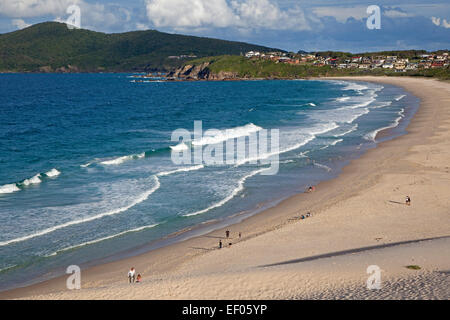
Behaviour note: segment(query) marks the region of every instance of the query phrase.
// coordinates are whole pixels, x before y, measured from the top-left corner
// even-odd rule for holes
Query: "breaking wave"
[[[238,182],[238,186],[226,197],[220,201],[202,210],[187,214],[184,214],[185,217],[194,216],[205,213],[211,210],[222,206],[226,203],[232,199],[244,189],[244,184],[247,179],[258,174],[262,172],[271,169],[269,168],[262,168],[264,169],[259,169],[254,171],[240,179]]]
[[[216,144],[227,140],[241,137],[250,135],[263,129],[260,127],[251,123],[244,126],[228,129],[219,130],[215,135],[205,136],[197,140],[192,141],[192,145],[201,145]]]
[[[41,236],[48,234],[57,230],[71,226],[80,224],[88,222],[102,218],[108,216],[110,216],[124,212],[144,201],[153,193],[160,188],[160,184],[159,179],[155,176],[153,176],[155,183],[153,187],[140,195],[130,204],[126,206],[92,216],[71,221],[45,229],[29,235],[1,242],[0,243],[0,247],[8,245],[14,243],[20,242]]]
[[[131,155],[124,156],[109,160],[101,161],[100,164],[107,165],[118,165],[123,163],[123,162],[135,159],[140,159],[145,158],[145,152],[143,152],[143,153]]]
[[[23,187],[25,187],[36,184],[40,184],[46,176],[48,178],[53,178],[61,174],[61,172],[54,168],[49,171],[45,173],[39,173],[34,176],[30,178],[24,179],[23,181],[15,183],[6,184],[2,186],[0,186],[0,194],[6,194],[21,191]]]

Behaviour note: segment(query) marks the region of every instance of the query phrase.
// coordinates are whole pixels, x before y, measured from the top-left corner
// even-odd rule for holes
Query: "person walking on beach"
[[[406,196],[406,205],[410,206],[409,205],[411,204],[411,200],[409,196]]]
[[[142,279],[142,278],[141,274],[138,274],[136,279],[136,283],[140,283]]]
[[[222,247],[222,242],[223,241],[219,240],[219,249],[223,248]]]
[[[239,240],[240,239],[242,235],[240,231],[238,235],[239,236]]]
[[[135,269],[133,266],[128,273],[129,284],[130,283],[134,283],[135,281],[135,273],[136,275]]]
[[[226,230],[225,234],[226,232],[226,238],[229,238],[230,234],[230,231],[228,230]]]

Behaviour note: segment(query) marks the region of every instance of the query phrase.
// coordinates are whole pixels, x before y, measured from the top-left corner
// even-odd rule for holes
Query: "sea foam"
[[[28,186],[32,184],[38,184],[42,182],[41,177],[42,179],[42,175],[41,174],[37,174],[31,178],[27,179],[26,179],[21,183],[25,186]]]
[[[378,134],[380,132],[384,130],[391,129],[397,127],[400,123],[401,119],[404,118],[404,111],[406,111],[402,108],[398,113],[399,117],[397,117],[391,125],[379,128],[371,132],[370,132],[364,136],[364,139],[371,141],[376,142],[376,137]]]
[[[57,230],[71,226],[80,224],[103,218],[103,217],[115,215],[126,211],[140,203],[146,200],[153,193],[160,188],[160,184],[159,180],[157,176],[153,176],[155,184],[153,187],[136,197],[133,202],[126,206],[122,207],[102,213],[92,216],[71,221],[58,225],[39,231],[35,233],[13,239],[0,242],[0,247],[8,245],[14,243],[20,242],[41,236],[48,234]]]
[[[61,174],[61,172],[54,168],[44,174],[47,176],[48,177],[55,177]]]
[[[181,143],[175,146],[170,146],[170,148],[174,151],[178,151],[176,152],[188,150],[189,148],[186,143]]]
[[[131,233],[137,232],[152,228],[157,226],[160,224],[156,223],[158,224],[154,224],[140,227],[133,229],[128,230],[112,235],[93,240],[82,243],[72,246],[61,249],[47,256],[54,256],[60,253],[74,249],[81,247],[90,245],[114,238],[119,237],[126,234]]]
[[[201,210],[191,213],[183,215],[184,217],[194,216],[205,213],[211,210],[222,206],[226,203],[232,199],[244,189],[244,184],[247,179],[255,175],[267,170],[270,170],[270,168],[262,168],[264,169],[259,169],[254,171],[240,179],[236,188],[226,197],[220,201],[202,210]]]
[[[137,159],[141,159],[145,157],[145,152],[140,154],[135,154],[131,155],[123,156],[109,160],[107,160],[100,162],[100,164],[107,165],[118,165],[130,160]]]
[[[14,183],[12,184],[8,184],[1,186],[0,187],[0,194],[6,194],[16,192],[22,190]]]
[[[247,125],[239,127],[228,129],[219,130],[216,134],[208,136],[209,135],[205,136],[200,139],[192,141],[192,145],[201,145],[216,144],[227,140],[251,135],[251,134],[262,130],[262,128],[252,123],[247,124]]]

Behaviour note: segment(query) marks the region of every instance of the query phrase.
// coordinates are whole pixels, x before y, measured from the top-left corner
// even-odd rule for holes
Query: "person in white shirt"
[[[135,282],[135,275],[136,273],[134,267],[132,267],[128,273],[129,284],[130,283]]]

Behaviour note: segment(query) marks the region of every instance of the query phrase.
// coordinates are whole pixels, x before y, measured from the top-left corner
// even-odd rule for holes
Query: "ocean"
[[[40,281],[62,274],[69,265],[87,266],[128,256],[176,241],[256,213],[317,183],[337,176],[343,166],[380,142],[406,133],[406,127],[419,105],[419,100],[399,87],[354,81],[320,80],[278,80],[211,82],[138,82],[129,74],[1,74],[0,79],[0,290]],[[254,133],[265,130],[279,130],[279,148],[270,154],[279,158],[277,175],[264,175],[267,165],[244,160],[228,164],[173,164],[172,151],[190,148],[196,143],[206,148],[212,144],[223,145],[234,139],[244,141]],[[216,129],[207,139],[190,141],[191,145],[171,140],[172,133],[177,129],[194,131],[194,121],[202,121],[203,130]],[[387,134],[377,137],[377,133],[385,129]]]

